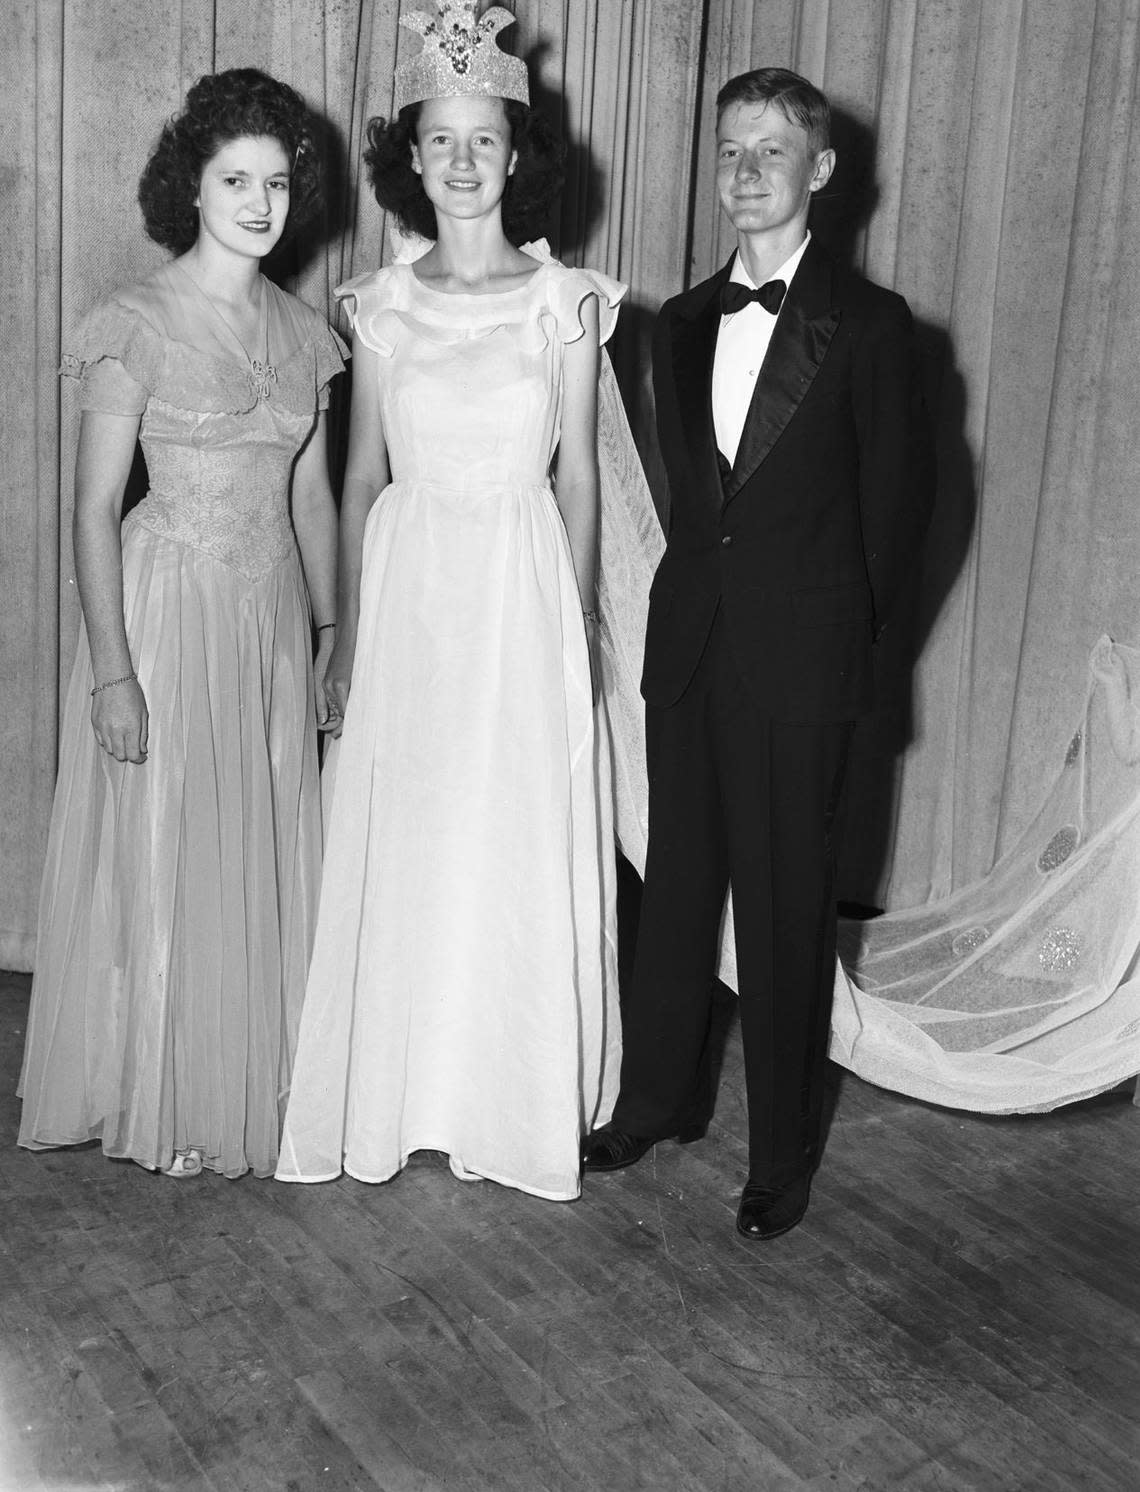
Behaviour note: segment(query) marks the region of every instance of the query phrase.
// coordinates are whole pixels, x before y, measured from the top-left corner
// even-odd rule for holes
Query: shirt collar
[[[811,233],[809,229],[800,245],[763,283],[779,279],[789,286],[811,239]],[[732,269],[730,275],[730,281],[742,284],[751,289],[760,288],[755,285],[743,263],[742,257],[738,250],[734,257]]]

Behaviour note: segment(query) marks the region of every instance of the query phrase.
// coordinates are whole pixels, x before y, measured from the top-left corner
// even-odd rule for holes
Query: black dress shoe
[[[636,1163],[655,1145],[657,1139],[631,1135],[621,1130],[605,1125],[591,1132],[582,1140],[580,1153],[583,1169],[587,1171],[605,1172],[617,1170]]]
[[[750,1240],[768,1240],[787,1232],[801,1221],[806,1212],[810,1194],[811,1178],[809,1174],[784,1188],[772,1189],[750,1181],[744,1186],[736,1218],[737,1233]]]
[[[601,1172],[617,1170],[636,1163],[660,1140],[672,1137],[680,1144],[689,1144],[705,1137],[709,1121],[703,1119],[686,1119],[673,1135],[646,1137],[633,1135],[607,1124],[589,1133],[581,1142],[580,1155],[583,1170]]]

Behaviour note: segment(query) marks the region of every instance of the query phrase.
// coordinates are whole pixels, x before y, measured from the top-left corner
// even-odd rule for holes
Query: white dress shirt
[[[758,376],[778,318],[754,301],[739,312],[721,317],[714,357],[712,381],[712,408],[717,447],[730,464],[734,463]],[[783,280],[789,288],[811,236],[809,231],[799,248],[765,280]],[[750,288],[756,288],[737,252],[729,279]]]

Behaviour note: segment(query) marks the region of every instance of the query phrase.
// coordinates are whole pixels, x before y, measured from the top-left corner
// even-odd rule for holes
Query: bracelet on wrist
[[[337,625],[335,621],[315,625],[315,631],[319,633],[325,630],[335,629]]]
[[[132,672],[127,675],[97,685],[90,691],[92,697],[103,691],[125,683],[137,680],[137,673]]]

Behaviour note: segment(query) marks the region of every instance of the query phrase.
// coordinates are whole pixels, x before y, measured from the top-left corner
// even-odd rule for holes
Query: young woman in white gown
[[[337,641],[325,686],[343,715],[314,951],[277,1176],[284,1181],[389,1180],[416,1150],[444,1151],[459,1178],[485,1177],[550,1200],[579,1194],[579,1138],[611,1108],[619,1060],[608,746],[597,710],[598,418],[599,345],[613,328],[621,285],[518,248],[559,182],[558,151],[542,119],[528,109],[525,65],[501,52],[494,36],[510,15],[451,3],[436,22],[421,14],[406,18],[424,37],[424,50],[397,73],[397,118],[370,126],[368,162],[377,199],[409,230],[435,240],[423,258],[362,276],[341,288],[355,327],[353,407],[342,519]]]

